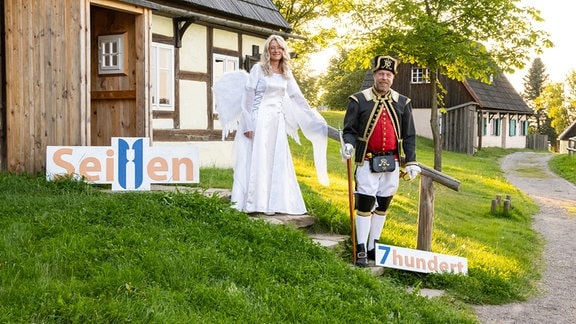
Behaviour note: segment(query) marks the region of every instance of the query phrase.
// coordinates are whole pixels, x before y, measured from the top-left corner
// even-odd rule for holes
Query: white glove
[[[412,180],[420,173],[421,173],[421,168],[417,165],[409,165],[405,168],[406,170],[406,172],[409,176],[411,181]]]
[[[354,150],[354,147],[351,145],[353,144],[346,143],[343,149],[341,146],[340,152],[342,157],[342,158],[346,160],[351,158],[353,154]]]

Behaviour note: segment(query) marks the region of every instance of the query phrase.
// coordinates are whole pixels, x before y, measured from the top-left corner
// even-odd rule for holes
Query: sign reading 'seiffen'
[[[67,175],[84,179],[89,182],[101,184],[112,184],[112,190],[150,190],[150,185],[157,183],[167,184],[180,183],[199,183],[199,157],[198,148],[189,146],[153,147],[149,145],[149,138],[131,137],[120,138],[114,137],[110,147],[90,146],[47,146],[46,178],[52,181],[56,176]]]

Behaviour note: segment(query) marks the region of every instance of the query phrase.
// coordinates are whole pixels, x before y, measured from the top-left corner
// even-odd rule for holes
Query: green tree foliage
[[[352,72],[342,68],[342,64],[348,59],[348,55],[344,50],[337,56],[332,58],[327,72],[322,78],[321,80],[324,92],[321,97],[321,102],[332,110],[346,110],[347,98],[352,94],[360,90],[360,87],[366,74],[366,69],[362,68],[361,64],[357,63],[356,67]]]
[[[566,110],[563,106],[564,99],[563,92],[563,83],[549,83],[544,86],[540,95],[534,100],[536,116],[546,116],[538,125],[538,133],[547,135],[550,142],[555,143],[558,135],[562,130],[568,126],[566,120],[567,122]]]
[[[359,15],[370,16],[359,19],[359,23],[364,23],[367,32],[351,57],[364,57],[365,66],[375,54],[386,53],[397,56],[404,62],[411,63],[430,70],[431,83],[437,86],[437,75],[440,73],[452,79],[462,81],[468,78],[489,82],[490,76],[504,72],[512,72],[518,68],[522,68],[532,52],[540,53],[543,48],[552,46],[547,33],[534,27],[533,23],[542,20],[539,11],[530,7],[520,7],[517,0],[408,0],[390,1],[382,5],[381,1],[373,0],[371,4],[371,10],[364,10]],[[433,86],[431,114],[431,125],[435,149],[434,166],[435,170],[441,170],[441,140],[437,117],[438,113],[437,88]]]
[[[531,66],[526,74],[523,79],[523,83],[524,91],[522,95],[525,100],[529,103],[534,101],[541,93],[543,89],[544,85],[548,80],[548,75],[546,72],[546,68],[541,59],[539,57],[534,59]]]
[[[274,4],[292,28],[292,34],[299,36],[301,37],[297,38],[289,39],[287,41],[295,57],[292,62],[294,68],[293,73],[304,95],[311,106],[318,106],[320,90],[317,77],[309,73],[308,67],[310,64],[310,54],[320,51],[328,46],[332,40],[336,37],[336,32],[334,26],[329,22],[341,13],[347,11],[350,7],[346,1],[328,0],[273,0]],[[305,40],[299,38],[305,38]]]
[[[531,66],[528,71],[527,75],[524,76],[523,81],[524,91],[522,95],[527,104],[534,110],[534,118],[535,124],[532,128],[534,133],[539,134],[544,134],[547,132],[543,130],[543,125],[549,125],[545,128],[549,128],[550,122],[547,121],[548,117],[544,110],[536,106],[535,101],[541,94],[545,84],[548,80],[548,76],[546,73],[546,68],[540,58],[535,58],[533,61]]]
[[[567,87],[565,95],[566,95],[566,104],[568,112],[569,124],[573,123],[576,119],[576,70],[571,70],[568,75],[566,79],[566,85]]]

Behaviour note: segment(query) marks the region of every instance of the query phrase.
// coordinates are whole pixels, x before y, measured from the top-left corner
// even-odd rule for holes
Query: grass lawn
[[[166,192],[127,193],[106,194],[95,186],[64,180],[47,183],[42,175],[35,176],[0,174],[0,322],[52,322],[249,323],[317,323],[386,322],[409,323],[472,323],[476,321],[468,304],[497,304],[524,300],[533,293],[541,271],[542,240],[531,228],[531,218],[538,210],[534,203],[504,179],[497,162],[511,150],[486,149],[473,156],[443,152],[443,172],[461,181],[461,190],[457,192],[435,185],[435,215],[432,248],[434,252],[467,257],[469,268],[468,276],[421,274],[389,269],[380,277],[375,277],[367,269],[352,268],[349,242],[335,253],[316,244],[302,231],[254,220],[230,208],[228,202],[196,193]],[[298,176],[308,209],[319,220],[313,231],[350,234],[346,169],[338,154],[338,143],[330,141],[328,151],[331,186],[323,187],[317,183],[311,161],[311,146],[302,138],[303,146],[291,143]],[[392,204],[381,241],[386,244],[416,248],[418,181],[403,182]],[[200,186],[230,188],[232,170],[202,169]],[[497,195],[511,195],[513,204],[510,214],[490,213],[491,201]],[[418,139],[418,160],[432,167],[433,155],[430,140]],[[428,299],[417,295],[418,288],[438,288],[447,291],[441,298]],[[343,114],[339,112],[323,113],[331,125],[340,127]],[[406,293],[406,286],[416,287],[416,293]]]

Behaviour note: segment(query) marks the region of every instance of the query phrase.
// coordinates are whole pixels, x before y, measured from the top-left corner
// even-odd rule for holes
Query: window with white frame
[[[125,51],[125,43],[126,33],[123,34],[107,35],[98,36],[98,74],[124,74],[126,54]]]
[[[219,54],[214,54],[213,59],[213,82],[216,82],[224,73],[237,70],[239,69],[239,61],[238,57],[230,56]],[[213,106],[212,112],[215,114],[217,113]]]
[[[173,111],[175,106],[174,103],[174,46],[160,43],[152,43],[151,48],[151,106],[153,110]]]
[[[430,83],[429,74],[429,70],[424,68],[413,67],[412,69],[411,82],[414,84]]]

